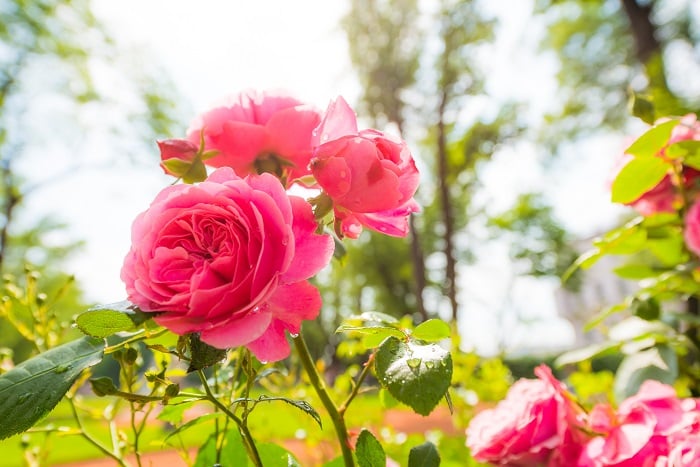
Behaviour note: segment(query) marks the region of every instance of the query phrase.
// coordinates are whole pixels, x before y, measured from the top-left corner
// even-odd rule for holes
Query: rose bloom
[[[314,144],[318,146],[311,161],[311,170],[318,184],[333,201],[337,229],[341,235],[357,239],[363,226],[388,235],[402,237],[408,234],[408,216],[420,209],[413,198],[419,182],[419,174],[411,154],[405,142],[375,130],[358,131],[355,114],[345,101],[340,97],[330,104],[322,122],[314,132]]]
[[[132,245],[123,265],[121,276],[126,285],[129,300],[146,312],[161,312],[153,319],[177,334],[200,333],[201,340],[217,348],[226,348],[245,345],[262,361],[279,361],[290,353],[284,332],[299,333],[302,320],[316,318],[322,302],[318,290],[307,281],[330,261],[334,245],[330,236],[315,234],[316,225],[310,205],[301,198],[288,196],[278,179],[269,174],[239,178],[229,167],[215,170],[204,182],[194,185],[173,185],[161,191],[148,209],[137,217],[132,226]]]
[[[700,434],[696,434],[677,440],[670,449],[669,455],[660,457],[656,462],[655,467],[696,467],[700,466]]]
[[[483,410],[472,419],[467,429],[467,444],[474,459],[480,462],[491,462],[498,465],[519,466],[531,466],[546,462],[552,451],[560,442],[558,431],[558,406],[555,389],[549,382],[539,379],[519,379],[509,390],[505,398],[495,408]]]
[[[579,462],[579,466],[592,467],[614,466],[623,467],[654,466],[661,457],[667,455],[674,436],[688,426],[688,416],[694,409],[677,397],[672,387],[657,381],[649,380],[643,383],[638,393],[622,402],[616,412],[608,404],[600,404],[593,408],[589,417],[591,430],[601,435],[594,438],[587,444]]]
[[[312,107],[280,91],[260,92],[249,90],[232,97],[225,103],[197,117],[188,130],[188,139],[199,146],[202,131],[206,150],[218,150],[219,154],[207,160],[205,164],[215,167],[231,167],[240,177],[251,173],[270,172],[291,181],[309,174],[308,165],[313,149],[311,143],[312,130],[320,123],[320,113]]]

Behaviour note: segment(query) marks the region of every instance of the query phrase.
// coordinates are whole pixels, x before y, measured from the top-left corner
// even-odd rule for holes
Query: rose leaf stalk
[[[324,381],[318,371],[309,352],[308,348],[300,332],[293,340],[301,361],[303,367],[308,376],[311,383],[324,406],[333,423],[339,443],[341,448],[344,461],[346,467],[354,467],[355,463],[344,418],[344,410],[342,413],[336,404],[330,396]]]

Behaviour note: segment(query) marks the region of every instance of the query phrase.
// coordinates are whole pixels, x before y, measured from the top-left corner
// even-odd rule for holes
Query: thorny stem
[[[212,392],[207,382],[206,376],[202,370],[197,370],[198,375],[208,397],[206,398],[211,402],[237,424],[243,441],[248,453],[249,458],[251,459],[256,467],[263,467],[263,465],[253,439],[248,428],[239,417],[238,417],[233,413],[223,404],[218,400]]]
[[[343,414],[331,398],[326,387],[325,383],[321,377],[315,365],[304,340],[300,332],[293,340],[300,358],[302,365],[308,376],[311,384],[314,388],[330,417],[333,423],[342,452],[344,461],[346,467],[354,467],[355,463]]]

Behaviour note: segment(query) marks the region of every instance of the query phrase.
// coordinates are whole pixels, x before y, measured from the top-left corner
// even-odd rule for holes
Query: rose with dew
[[[340,97],[330,104],[319,127],[314,132],[314,144],[318,146],[311,161],[311,171],[324,193],[332,200],[336,223],[336,229],[340,235],[355,238],[359,236],[363,226],[388,235],[402,237],[408,234],[408,216],[420,209],[413,198],[419,182],[419,174],[409,149],[404,141],[371,129],[358,131],[355,114],[345,101]]]
[[[249,90],[232,97],[221,105],[197,117],[188,130],[188,140],[198,145],[203,136],[205,150],[216,150],[219,154],[206,160],[206,164],[215,167],[231,167],[240,176],[255,173],[269,172],[290,182],[309,174],[308,165],[313,149],[311,142],[312,131],[320,123],[320,113],[314,108],[281,91],[260,92]]]
[[[244,345],[261,361],[279,361],[290,353],[284,332],[299,333],[302,320],[316,318],[321,306],[319,291],[307,281],[330,261],[334,243],[329,236],[316,234],[316,225],[310,205],[303,199],[287,195],[279,180],[270,174],[252,175],[241,179],[229,167],[215,170],[205,181],[195,185],[174,185],[162,190],[147,210],[138,216],[132,225],[132,246],[124,261],[121,276],[126,285],[129,300],[146,312],[160,312],[153,319],[177,334],[199,333],[201,340],[217,348],[226,348]]]
[[[546,462],[552,452],[560,443],[560,437],[558,433],[558,406],[555,389],[549,382],[539,379],[520,379],[510,388],[506,397],[496,407],[479,412],[471,421],[467,429],[467,444],[473,458],[480,462],[490,462],[501,465],[518,466],[530,466]]]

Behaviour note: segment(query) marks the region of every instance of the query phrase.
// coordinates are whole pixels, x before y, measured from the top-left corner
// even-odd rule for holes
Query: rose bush
[[[240,177],[251,173],[270,172],[290,182],[309,174],[308,165],[313,149],[311,142],[312,131],[320,122],[320,114],[316,109],[281,91],[262,91],[248,90],[231,97],[222,104],[198,116],[192,123],[187,133],[188,140],[198,145],[203,136],[205,150],[216,150],[219,154],[207,160],[205,164],[215,167],[231,167]]]
[[[288,196],[278,179],[268,174],[240,178],[228,167],[216,171],[200,184],[171,186],[162,191],[147,210],[137,217],[132,228],[132,246],[125,260],[121,275],[126,285],[129,299],[144,311],[159,313],[155,321],[180,335],[197,331],[204,342],[219,348],[245,345],[262,361],[280,360],[288,355],[289,347],[285,338],[285,330],[297,335],[302,320],[316,318],[321,305],[320,294],[307,280],[327,264],[333,252],[333,242],[330,236],[315,234],[316,225],[310,205],[300,198]]]
[[[408,216],[420,209],[413,198],[419,182],[419,173],[411,154],[405,142],[375,130],[358,130],[355,114],[345,101],[340,97],[330,104],[319,127],[314,132],[314,144],[318,145],[311,161],[311,171],[324,193],[332,199],[335,215],[336,231],[343,236],[358,238],[363,226],[388,235],[403,237],[408,234]]]

